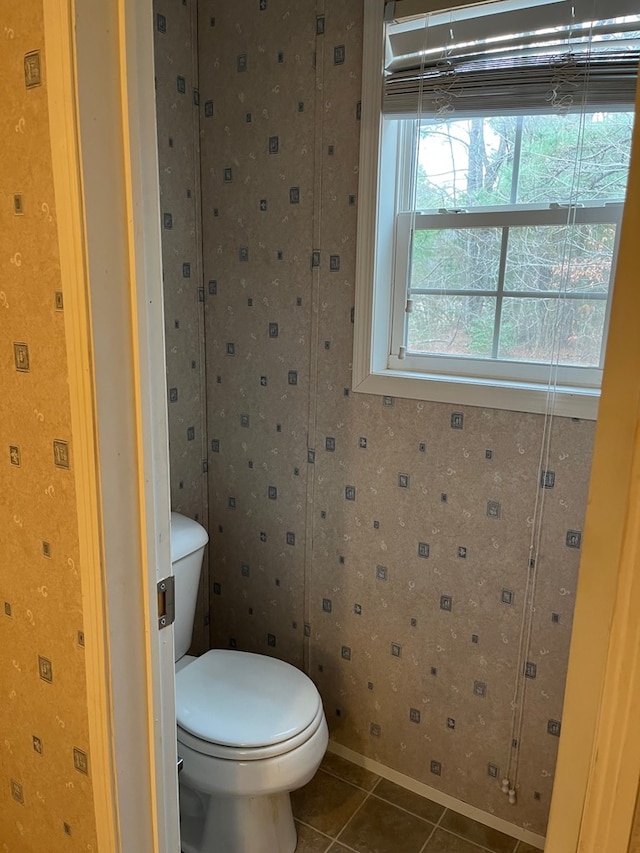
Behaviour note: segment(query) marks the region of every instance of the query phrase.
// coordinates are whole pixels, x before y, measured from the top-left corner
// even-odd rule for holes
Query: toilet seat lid
[[[213,650],[206,653],[176,674],[176,708],[178,725],[196,737],[209,742],[232,747],[256,748],[279,743],[295,736],[308,727],[316,716],[321,705],[321,700],[315,685],[304,673],[283,661],[261,655],[231,650]]]

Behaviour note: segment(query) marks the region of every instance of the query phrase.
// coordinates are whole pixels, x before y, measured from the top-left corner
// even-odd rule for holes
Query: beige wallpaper
[[[26,0],[20,4],[0,0],[0,79],[2,83],[0,134],[4,167],[0,172],[0,384],[3,393],[0,411],[0,852],[29,853],[96,850],[88,729],[84,649],[94,638],[84,635],[79,571],[75,484],[64,328],[64,303],[59,268],[57,226],[51,162],[46,83],[47,76],[41,0]]]
[[[201,210],[198,126],[199,97],[198,93],[196,43],[196,5],[189,0],[179,4],[165,0],[154,0],[154,13],[156,68],[156,98],[161,199],[163,272],[169,421],[171,489],[172,509],[207,524],[207,459],[204,340],[204,292],[202,282]],[[209,648],[209,589],[208,568],[205,562],[199,592],[192,651],[199,653]]]
[[[549,459],[540,464],[543,417],[360,395],[350,392],[352,347],[361,86],[362,0],[260,0],[239,6],[198,0],[199,137],[202,181],[201,220],[184,193],[197,181],[197,136],[188,103],[192,87],[193,30],[187,22],[194,5],[162,8],[158,0],[156,22],[162,209],[173,216],[163,231],[170,390],[178,389],[170,408],[173,506],[194,515],[208,508],[198,470],[202,419],[206,414],[210,549],[211,643],[278,655],[309,671],[321,690],[335,741],[536,833],[545,830],[553,781],[594,424],[555,418]],[[535,497],[544,498],[544,529],[537,558],[536,610],[526,667],[518,672],[518,649]],[[520,759],[517,806],[509,806],[498,782],[516,753]],[[518,743],[510,743],[514,685],[525,689],[524,734]],[[196,276],[199,227],[203,249],[202,278]],[[182,280],[184,262],[192,262],[192,279]],[[195,441],[185,443],[184,430],[196,426]]]

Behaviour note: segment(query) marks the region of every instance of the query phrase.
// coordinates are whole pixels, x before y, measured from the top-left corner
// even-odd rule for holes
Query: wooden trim
[[[600,718],[596,732],[593,766],[587,793],[578,849],[587,853],[626,851],[630,839],[640,772],[640,620],[640,574],[637,569],[640,561],[640,437],[637,433],[629,502],[629,512],[624,539],[617,600],[615,606]]]
[[[73,249],[61,249],[68,276],[76,276],[65,309],[79,308],[69,321],[70,368],[74,382],[85,382],[74,419],[75,459],[94,473],[78,486],[79,511],[86,516],[80,530],[94,550],[85,548],[83,583],[86,624],[102,626],[89,683],[92,761],[100,850],[174,853],[179,849],[174,696],[173,628],[158,632],[156,608],[156,577],[170,571],[168,467],[160,254],[151,0],[126,5],[122,0],[58,0],[45,6],[49,66],[58,63],[68,70],[53,89],[58,95],[51,108],[52,116],[65,115],[64,134],[53,128],[54,156],[64,180],[69,169],[76,183],[55,193],[60,217],[71,211],[76,219],[69,224],[61,217],[61,234]]]
[[[141,530],[146,532],[141,555],[142,571],[148,581],[144,603],[144,623],[152,629],[147,636],[147,680],[151,767],[150,772],[151,799],[154,810],[153,823],[157,850],[178,850],[180,846],[176,737],[174,628],[165,628],[159,637],[157,627],[157,582],[172,573],[170,550],[170,495],[168,429],[168,404],[166,386],[164,323],[160,225],[161,221],[155,97],[155,69],[152,19],[153,9],[150,1],[134,3],[118,0],[120,16],[121,87],[123,114],[123,143],[128,214],[129,266],[132,287],[130,292],[133,323],[133,355],[138,457],[141,464],[138,480]]]
[[[640,736],[637,725],[640,685],[637,615],[640,605],[640,582],[637,576],[637,556],[640,537],[640,337],[637,331],[637,319],[640,314],[640,292],[637,286],[637,235],[640,231],[640,129],[636,126],[619,252],[594,456],[573,630],[562,731],[545,853],[621,853],[627,849],[640,767]]]
[[[100,481],[97,447],[93,348],[85,248],[85,237],[76,113],[73,25],[70,4],[65,0],[54,0],[43,4],[47,71],[47,89],[61,274],[64,297],[64,314],[69,380],[79,538],[79,548],[84,630],[87,641],[85,651],[90,753],[98,846],[100,850],[120,851],[112,728],[112,698],[108,673],[110,669],[109,638]]]
[[[533,388],[523,383],[500,384],[495,380],[474,380],[468,377],[433,375],[418,376],[407,372],[389,371],[373,371],[360,382],[355,391],[382,396],[386,395],[409,399],[473,406],[519,412],[544,413],[548,408],[549,392],[545,389]],[[553,406],[554,416],[573,417],[595,421],[598,411],[599,393],[555,392]]]
[[[354,392],[370,376],[372,368],[371,361],[374,309],[375,252],[378,208],[377,191],[380,148],[380,107],[382,95],[382,66],[384,54],[383,26],[384,0],[369,0],[365,5],[364,26],[362,100],[359,171],[357,236],[356,241],[356,286],[354,320],[354,340],[352,382]],[[380,67],[380,74],[373,74],[370,70]]]

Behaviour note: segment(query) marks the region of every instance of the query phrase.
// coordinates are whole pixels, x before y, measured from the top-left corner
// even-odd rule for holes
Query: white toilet
[[[328,731],[320,696],[313,682],[303,672],[286,663],[266,656],[231,650],[212,650],[197,658],[185,655],[190,645],[203,553],[209,537],[200,524],[177,513],[171,513],[171,556],[175,578],[176,602],[175,629],[176,698],[178,754],[184,761],[180,779],[182,853],[294,853],[297,841],[288,793],[306,784],[316,772],[328,745]]]

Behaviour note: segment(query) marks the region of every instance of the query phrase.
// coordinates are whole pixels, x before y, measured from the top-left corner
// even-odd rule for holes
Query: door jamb
[[[112,851],[143,850],[171,853],[179,851],[175,718],[173,628],[158,630],[156,581],[170,573],[168,441],[165,376],[159,366],[165,361],[154,84],[152,0],[129,3],[124,0],[54,0],[44,3],[47,85],[64,298],[72,411],[74,467],[76,473],[87,666],[91,761],[99,849]]]

